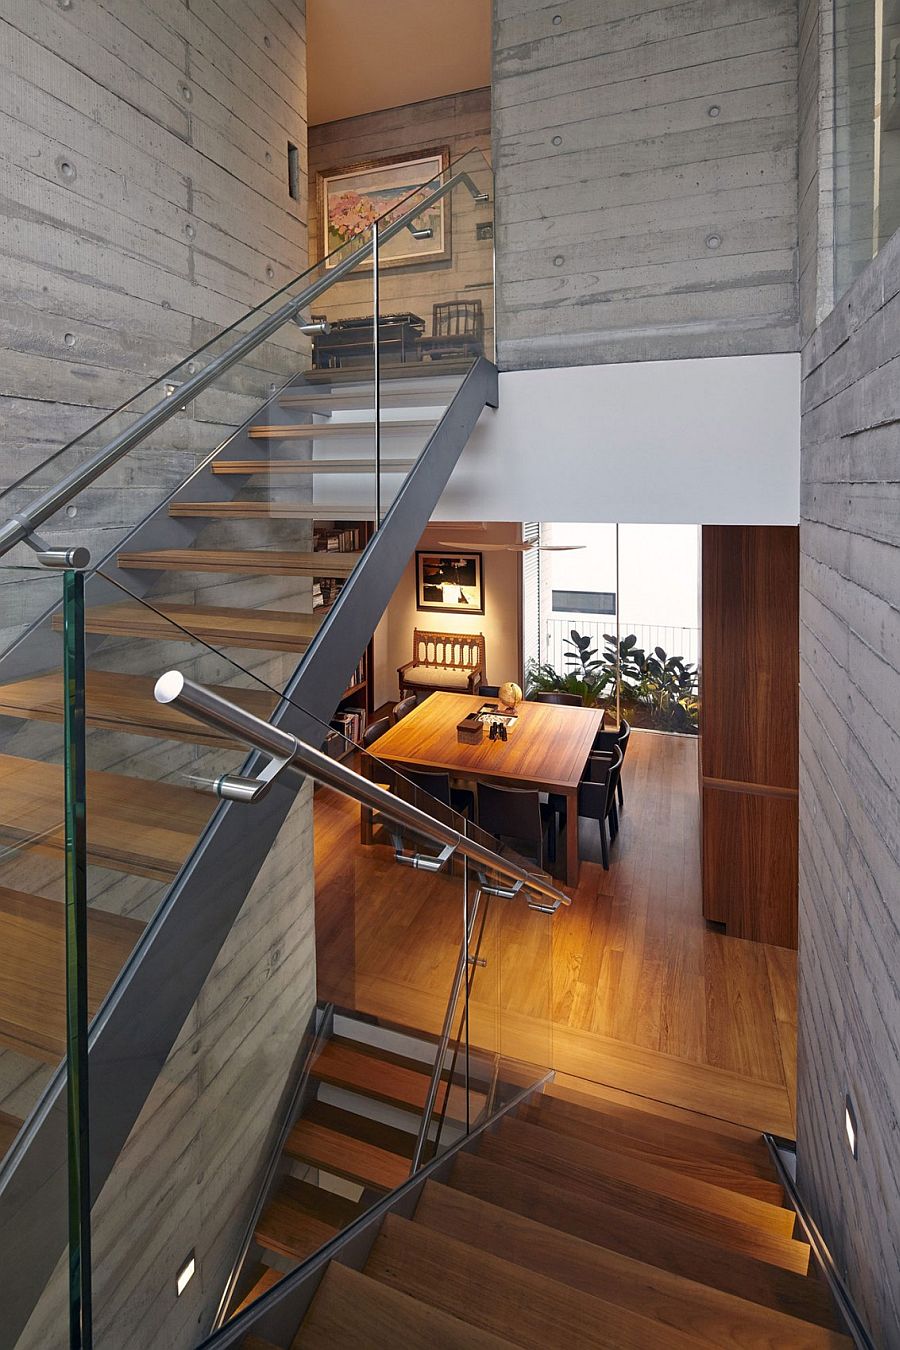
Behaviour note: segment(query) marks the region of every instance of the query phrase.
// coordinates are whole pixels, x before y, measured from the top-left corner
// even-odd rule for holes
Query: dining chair
[[[482,683],[478,687],[476,691],[478,696],[488,698],[495,698],[499,697],[499,686]]]
[[[392,715],[393,725],[397,723],[414,710],[417,705],[417,695],[410,695],[394,705]]]
[[[588,774],[579,785],[578,798],[578,815],[596,819],[599,825],[601,844],[601,854],[604,869],[609,870],[609,848],[618,833],[619,825],[616,795],[623,757],[617,745],[610,759],[603,755],[591,756],[588,762]]]
[[[621,750],[623,761],[626,754],[629,740],[632,729],[628,721],[623,717],[617,731],[601,731],[596,736],[593,745],[593,751],[610,753],[616,746]],[[617,785],[617,793],[619,805],[624,807],[624,794],[620,772]]]
[[[584,707],[582,695],[560,691],[538,691],[534,697],[535,701],[560,705]]]
[[[476,785],[478,826],[512,846],[515,850],[533,858],[541,869],[545,867],[545,847],[547,861],[551,864],[556,861],[557,829],[556,813],[541,803],[539,791],[496,787],[479,781]]]
[[[432,798],[456,812],[472,817],[474,816],[475,799],[474,793],[468,789],[452,787],[449,773],[405,770],[399,780],[398,789],[401,793],[404,782],[413,785]],[[424,811],[429,811],[429,802],[419,800],[411,803],[420,806]]]
[[[371,723],[365,730],[362,740],[362,749],[368,749],[378,739],[390,729],[391,722],[389,716],[384,716]]]

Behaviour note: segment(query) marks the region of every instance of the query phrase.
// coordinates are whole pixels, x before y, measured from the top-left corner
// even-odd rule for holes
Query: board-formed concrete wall
[[[0,187],[4,204],[0,229],[0,334],[5,351],[0,374],[0,487],[6,486],[191,353],[304,268],[307,260],[305,0],[133,0],[113,6],[96,0],[0,0]],[[202,397],[82,500],[76,520],[60,522],[73,542],[85,542],[99,558],[106,527],[135,522],[265,396],[248,363],[228,377],[229,398]],[[47,586],[27,575],[28,586],[2,588],[4,630],[33,618],[45,605]],[[299,148],[303,199],[295,202],[288,192],[287,142]],[[74,463],[70,456],[35,480],[44,487]],[[22,546],[6,562],[32,557]],[[17,495],[14,509],[27,504],[28,491]],[[29,605],[26,593],[40,588],[39,598]]]
[[[900,1347],[900,1151],[897,1144],[900,1115],[900,550],[897,433],[900,426],[900,235],[895,235],[822,323],[804,349],[801,491],[801,603],[800,956],[798,1145],[800,1185],[876,1344],[890,1350]],[[850,1093],[858,1122],[859,1156],[854,1161],[845,1136],[845,1094]]]
[[[797,349],[797,67],[798,13],[796,0],[661,3],[657,0],[496,0],[494,63],[494,157],[497,180],[497,327],[502,369],[793,351]]]

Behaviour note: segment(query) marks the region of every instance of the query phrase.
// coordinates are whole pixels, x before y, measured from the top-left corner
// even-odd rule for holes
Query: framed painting
[[[404,212],[414,205],[416,189],[424,183],[417,196],[424,199],[436,185],[432,181],[449,168],[449,150],[444,147],[408,155],[379,159],[318,173],[317,178],[320,243],[327,270],[342,261],[354,239],[362,237],[374,221],[402,203]],[[391,239],[379,250],[380,267],[410,266],[447,260],[451,257],[450,224],[450,194],[423,210],[415,222],[419,239],[406,228]],[[338,258],[328,259],[337,250],[342,250]]]
[[[422,611],[484,614],[482,554],[478,552],[444,553],[416,550],[417,609]]]

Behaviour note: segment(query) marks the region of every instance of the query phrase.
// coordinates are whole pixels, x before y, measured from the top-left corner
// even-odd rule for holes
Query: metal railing
[[[187,679],[180,671],[172,670],[159,677],[153,695],[160,704],[171,704],[212,727],[223,730],[270,757],[257,776],[226,775],[203,785],[220,798],[250,803],[259,800],[284,771],[298,772],[338,791],[400,826],[448,850],[445,860],[456,853],[473,863],[487,893],[513,895],[521,892],[541,898],[528,903],[548,913],[571,904],[571,898],[543,879],[420,809],[309,744],[237,706],[212,691]],[[485,878],[488,873],[498,875],[510,883],[508,890],[488,885]]]
[[[605,648],[604,634],[616,634],[617,621],[621,639],[632,633],[637,637],[638,647],[651,653],[656,646],[663,648],[669,657],[678,656],[694,666],[698,663],[700,652],[700,628],[692,626],[634,623],[611,616],[597,620],[576,615],[558,616],[554,615],[546,619],[545,640],[540,658],[562,674],[572,668],[565,660],[565,653],[574,649],[565,645],[573,629],[590,638],[593,645],[602,653]]]
[[[477,202],[488,199],[467,171],[456,172],[396,220],[373,231],[370,238],[327,273],[323,275],[241,337],[205,367],[139,417],[135,423],[37,497],[26,511],[10,517],[0,527],[0,557],[21,541],[27,543],[47,567],[86,567],[90,559],[86,549],[70,551],[52,548],[35,534],[40,526],[179,411],[189,401],[209,387],[222,375],[288,322],[371,255],[376,244],[379,248],[404,229],[411,230],[414,221],[436,202],[462,184]]]

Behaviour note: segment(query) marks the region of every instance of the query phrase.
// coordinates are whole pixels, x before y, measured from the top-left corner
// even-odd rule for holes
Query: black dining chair
[[[418,700],[416,695],[410,695],[394,705],[392,715],[393,725],[397,723],[414,710],[417,705]]]
[[[365,730],[362,740],[362,745],[363,749],[369,749],[370,746],[390,729],[391,721],[389,716],[384,716],[371,723]]]
[[[476,692],[478,696],[488,698],[495,698],[499,697],[499,686],[482,683],[478,687]]]
[[[541,803],[539,791],[505,788],[479,782],[476,787],[478,825],[483,829],[508,844],[516,851],[534,859],[539,867],[545,868],[545,853],[548,864],[556,862],[557,828],[556,813]]]
[[[602,861],[605,870],[609,870],[609,850],[618,833],[619,825],[616,794],[623,758],[621,750],[617,746],[610,757],[602,755],[591,756],[588,762],[588,775],[580,782],[578,796],[578,815],[597,820],[600,832]]]
[[[608,753],[617,747],[621,750],[623,761],[625,757],[632,728],[628,721],[623,717],[617,731],[601,731],[596,736],[593,745],[593,751]],[[619,805],[624,807],[624,794],[620,772],[617,785],[617,793]]]
[[[475,796],[471,790],[452,787],[449,773],[412,771],[407,769],[403,774],[399,787],[401,791],[403,783],[410,783],[432,798],[456,812],[472,817],[474,816]],[[427,801],[418,800],[411,803],[428,812],[429,806]]]
[[[560,691],[539,691],[533,696],[535,701],[560,705],[584,707],[582,695]]]

